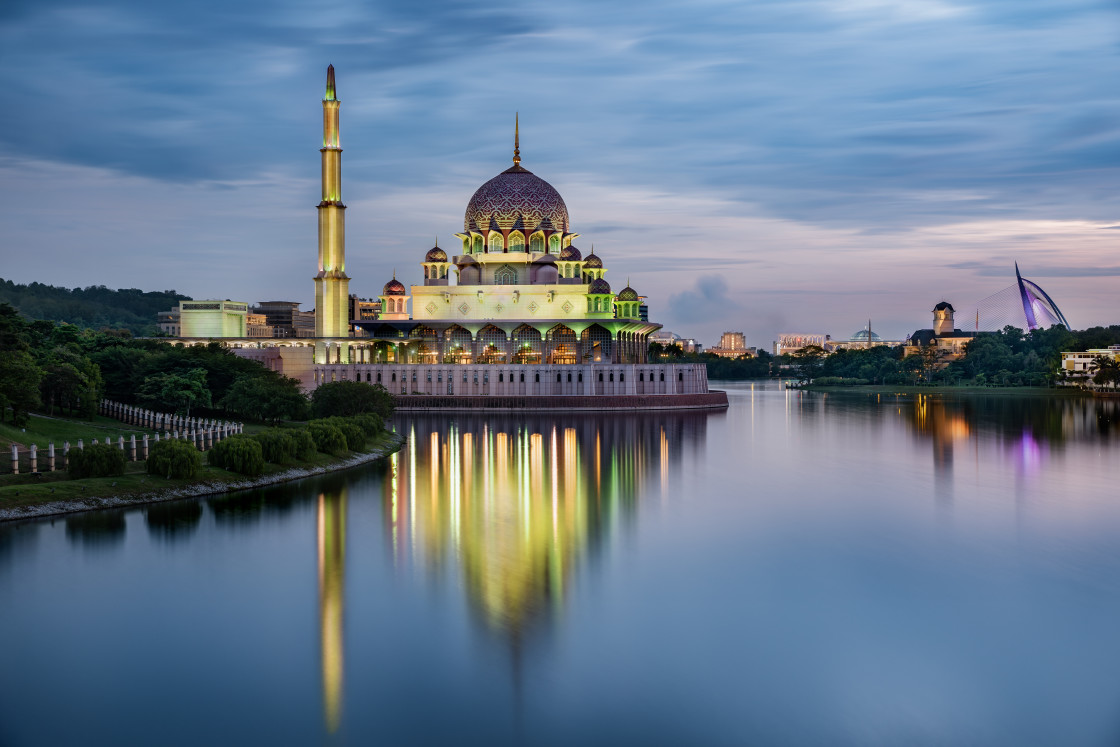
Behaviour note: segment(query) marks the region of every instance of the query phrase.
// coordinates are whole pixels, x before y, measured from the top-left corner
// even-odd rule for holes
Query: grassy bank
[[[1074,398],[1092,396],[1088,392],[1070,387],[1057,388],[1041,387],[1007,387],[961,386],[867,385],[843,386],[822,386],[809,385],[797,388],[805,391],[842,394],[889,395],[952,395],[1014,397],[1037,397]]]
[[[195,488],[203,489],[206,494],[247,487],[248,482],[266,483],[279,481],[278,477],[292,474],[291,479],[298,479],[300,472],[314,473],[344,468],[358,462],[365,454],[375,457],[391,453],[399,449],[402,441],[396,434],[386,432],[368,441],[363,452],[350,452],[338,458],[318,452],[308,461],[293,459],[282,465],[267,463],[260,478],[252,480],[242,475],[206,465],[195,479],[171,479],[147,474],[145,462],[128,463],[125,476],[68,480],[66,472],[44,473],[39,478],[29,474],[0,476],[0,512],[30,510],[49,504],[72,502],[81,510],[92,506],[81,505],[101,499],[112,499],[120,503],[140,503],[165,499],[172,494]],[[6,518],[20,518],[16,515]]]
[[[79,438],[88,444],[95,438],[102,442],[106,438],[111,438],[115,443],[119,436],[124,436],[126,443],[131,435],[136,435],[138,440],[145,434],[153,435],[154,431],[130,427],[114,419],[98,416],[90,420],[31,415],[29,424],[24,428],[18,428],[8,423],[0,424],[0,447],[8,451],[13,442],[25,448],[35,443],[44,455],[49,442],[53,442],[60,453],[64,442],[68,441],[75,447]]]

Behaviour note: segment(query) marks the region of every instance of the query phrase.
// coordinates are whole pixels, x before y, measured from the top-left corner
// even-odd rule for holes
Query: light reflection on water
[[[728,413],[397,417],[410,445],[380,465],[280,488],[0,527],[0,640],[19,641],[0,668],[0,744],[257,741],[299,743],[487,741],[545,743],[1112,744],[1120,730],[1120,646],[1111,622],[1120,614],[1120,509],[1114,499],[1120,401],[1006,397],[827,396],[731,384]]]

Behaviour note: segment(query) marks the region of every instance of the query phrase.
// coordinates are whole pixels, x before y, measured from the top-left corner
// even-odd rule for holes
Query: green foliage
[[[360,415],[350,416],[347,420],[361,428],[367,437],[373,437],[379,435],[384,429],[384,423],[381,417],[374,413],[366,413]]]
[[[39,391],[42,372],[32,356],[27,338],[26,324],[11,305],[0,302],[0,423],[6,419],[8,410],[11,409],[13,424],[21,427],[27,425],[30,410],[40,405]]]
[[[210,465],[252,477],[258,476],[264,469],[265,460],[263,455],[261,443],[251,437],[243,435],[235,435],[221,441],[213,446],[208,453],[208,460]]]
[[[813,381],[814,384],[820,386],[848,386],[865,385],[871,383],[868,379],[862,378],[850,378],[827,376],[818,376]]]
[[[371,384],[355,381],[338,381],[321,384],[312,394],[311,401],[312,415],[316,418],[323,418],[335,416],[348,416],[369,413],[377,414],[384,420],[389,418],[393,411],[393,400],[389,392],[379,384]]]
[[[184,373],[158,373],[148,376],[141,385],[137,393],[137,398],[141,405],[159,410],[170,410],[178,414],[189,417],[192,405],[207,407],[211,405],[211,393],[206,383],[207,373],[205,369],[196,368]]]
[[[124,452],[116,446],[108,444],[92,444],[80,449],[71,449],[69,453],[69,476],[74,479],[94,477],[120,476],[124,474],[127,462]]]
[[[285,377],[275,372],[265,369],[262,374],[254,377],[245,376],[235,381],[219,404],[226,411],[243,418],[258,421],[303,420],[307,418],[310,410],[308,399],[300,390],[300,381]]]
[[[317,450],[321,452],[337,456],[344,456],[347,450],[347,440],[342,430],[334,425],[318,421],[312,421],[308,427],[308,431],[313,439]]]
[[[294,455],[299,459],[306,461],[312,459],[315,455],[317,451],[317,445],[311,433],[306,429],[295,429],[291,431],[291,436],[295,443]]]
[[[176,307],[179,301],[191,299],[172,290],[168,291],[145,292],[138,289],[125,289],[113,290],[103,286],[70,289],[37,283],[23,285],[0,279],[0,303],[8,302],[24,316],[34,319],[60,321],[84,328],[121,327],[137,335],[156,334],[156,313]]]
[[[325,424],[333,426],[341,431],[346,441],[346,448],[351,451],[358,451],[364,448],[366,439],[366,433],[364,429],[349,418],[333,417],[324,419],[311,421],[311,424]]]
[[[295,435],[301,431],[278,428],[273,428],[258,433],[251,436],[261,447],[263,457],[265,461],[277,464],[282,464],[293,458],[297,457],[299,446]],[[312,455],[314,452],[314,442],[312,439],[311,444]]]
[[[202,467],[202,455],[193,444],[180,440],[161,440],[150,448],[147,464],[147,473],[169,478],[184,479],[192,479],[198,475]]]

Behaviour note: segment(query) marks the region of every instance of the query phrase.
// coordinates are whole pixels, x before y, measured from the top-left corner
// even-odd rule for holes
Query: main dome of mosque
[[[543,226],[547,230],[567,232],[569,225],[568,211],[563,198],[549,183],[519,165],[515,165],[486,182],[474,193],[467,206],[464,221],[464,231],[484,231],[491,227],[491,218],[502,231],[516,228],[529,232]]]

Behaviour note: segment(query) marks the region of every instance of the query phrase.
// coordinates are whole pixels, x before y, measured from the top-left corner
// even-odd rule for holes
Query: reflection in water
[[[335,492],[321,493],[318,498],[317,514],[319,607],[324,715],[328,733],[335,733],[340,722],[343,682],[343,632],[347,490],[343,488]]]
[[[85,512],[72,515],[67,517],[65,526],[67,539],[73,542],[78,542],[91,547],[116,545],[124,540],[126,529],[125,511],[118,509]]]
[[[386,521],[397,562],[410,558],[437,574],[451,556],[463,574],[470,601],[491,628],[507,634],[515,647],[533,620],[561,604],[577,561],[633,517],[639,494],[668,493],[671,467],[679,462],[684,447],[703,450],[707,413],[644,414],[640,415],[434,418],[418,417],[402,420],[397,428],[408,435],[408,447],[392,457],[392,474],[384,481]],[[660,481],[659,491],[651,490],[653,481]]]
[[[151,535],[155,538],[167,541],[174,541],[189,538],[197,529],[201,521],[203,510],[201,502],[193,500],[173,503],[158,503],[147,506],[144,512],[146,524]]]

